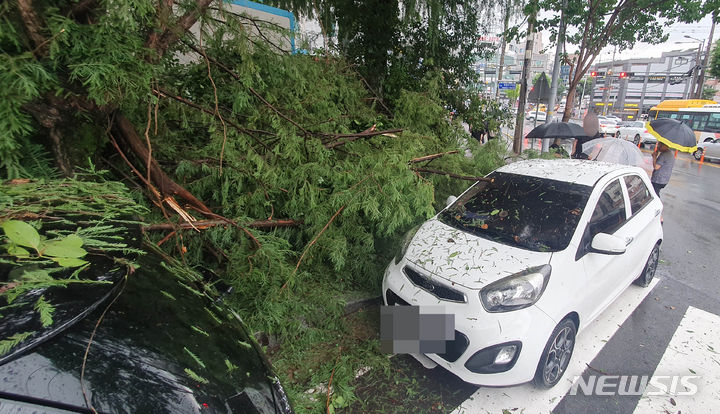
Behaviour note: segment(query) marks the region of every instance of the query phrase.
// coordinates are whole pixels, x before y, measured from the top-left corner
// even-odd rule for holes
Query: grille
[[[466,303],[467,299],[463,293],[439,283],[429,278],[406,266],[403,269],[404,273],[413,284],[433,295],[439,299],[453,302]]]

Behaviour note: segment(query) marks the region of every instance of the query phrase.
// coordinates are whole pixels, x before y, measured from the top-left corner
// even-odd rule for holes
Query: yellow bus
[[[713,141],[720,138],[720,106],[716,101],[706,100],[692,99],[690,100],[666,100],[651,108],[649,112],[649,120],[661,118],[670,118],[679,120],[689,126],[695,133],[697,142],[702,142]]]

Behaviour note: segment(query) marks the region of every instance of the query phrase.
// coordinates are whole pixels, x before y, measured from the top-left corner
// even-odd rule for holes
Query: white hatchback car
[[[642,145],[649,144],[654,145],[657,143],[657,139],[647,130],[645,122],[639,121],[634,121],[625,126],[620,126],[615,136],[632,142],[636,145],[642,142]]]
[[[632,283],[647,286],[655,274],[663,233],[660,220],[663,205],[653,190],[646,173],[640,168],[593,161],[561,159],[523,161],[503,166],[469,188],[458,198],[450,197],[447,208],[408,234],[402,250],[386,269],[382,286],[385,305],[443,306],[446,313],[454,315],[454,340],[446,341],[445,354],[415,355],[426,366],[441,365],[465,381],[476,385],[505,386],[532,381],[542,387],[553,387],[565,372],[573,351],[576,334],[589,324]]]
[[[599,133],[600,133],[606,136],[615,136],[616,133],[620,125],[613,119],[605,117],[598,117],[599,121]]]

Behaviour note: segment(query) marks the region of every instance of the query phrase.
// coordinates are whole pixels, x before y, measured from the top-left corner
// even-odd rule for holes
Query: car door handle
[[[662,210],[661,209],[657,209],[655,212],[655,216],[661,215],[660,214]]]
[[[634,240],[634,237],[628,237],[625,239],[626,245],[626,247],[631,244]]]

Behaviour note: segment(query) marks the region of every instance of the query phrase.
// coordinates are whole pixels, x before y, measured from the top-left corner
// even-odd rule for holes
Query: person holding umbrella
[[[660,192],[669,182],[674,165],[675,159],[673,154],[668,146],[662,142],[658,142],[652,154],[653,166],[653,171],[651,177],[651,183],[657,195],[659,196]]]
[[[670,149],[675,149],[680,151],[692,153],[697,149],[696,144],[696,138],[694,133],[688,126],[677,120],[668,118],[660,118],[647,123],[646,126],[648,132],[655,136],[658,142],[652,155],[653,161],[653,172],[651,178],[651,182],[658,197],[660,192],[669,182],[674,165],[675,159]]]

